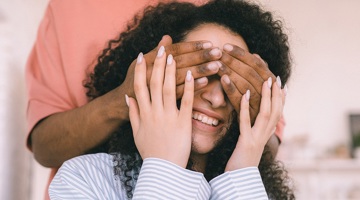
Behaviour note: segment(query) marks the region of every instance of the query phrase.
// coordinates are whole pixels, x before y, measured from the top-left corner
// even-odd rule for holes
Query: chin
[[[213,150],[215,148],[216,144],[216,140],[205,138],[199,138],[195,136],[193,139],[192,144],[192,150],[191,148],[192,153],[197,154],[198,154],[202,155],[207,154]]]

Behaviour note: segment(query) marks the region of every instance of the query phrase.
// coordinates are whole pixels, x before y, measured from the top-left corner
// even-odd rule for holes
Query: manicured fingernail
[[[125,94],[125,100],[128,107],[129,107],[129,98],[127,94]]]
[[[288,93],[288,88],[286,84],[284,86],[284,95],[286,96]]]
[[[209,52],[212,56],[220,56],[221,54],[220,50],[217,48],[213,49]]]
[[[268,83],[268,87],[271,88],[272,84],[272,78],[270,76],[267,81]]]
[[[249,101],[250,97],[250,90],[247,90],[245,96],[247,101]]]
[[[190,70],[188,70],[186,76],[186,81],[190,82],[192,77],[192,74]]]
[[[228,76],[226,75],[224,75],[223,78],[224,82],[229,85],[231,82]]]
[[[229,44],[225,44],[223,48],[225,50],[229,52],[233,50],[233,46]]]
[[[206,77],[202,77],[200,78],[199,78],[195,80],[197,83],[198,84],[205,84],[207,82],[207,78]]]
[[[212,43],[208,42],[206,42],[202,44],[203,49],[207,49],[212,47]]]
[[[279,88],[281,88],[281,80],[279,76],[277,76],[276,81]]]
[[[164,46],[161,46],[158,51],[157,57],[160,57],[164,54],[165,50]]]
[[[167,58],[167,65],[171,65],[173,61],[173,57],[170,53],[169,56]]]
[[[137,58],[137,64],[140,64],[142,62],[143,58],[143,53],[139,53],[138,57]]]

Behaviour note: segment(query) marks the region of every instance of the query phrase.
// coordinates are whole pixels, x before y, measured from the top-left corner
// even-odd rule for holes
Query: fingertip
[[[128,107],[129,107],[129,98],[127,94],[125,94],[125,101]]]
[[[226,74],[221,77],[221,78],[226,85],[230,85],[231,83],[231,81],[228,75],[226,75]]]
[[[185,80],[187,81],[185,82],[191,82],[193,78],[191,70],[188,70],[186,76]]]
[[[143,54],[141,51],[138,55],[137,60],[137,64],[141,64],[143,60]]]
[[[250,99],[250,90],[247,90],[245,94],[245,98],[247,101],[248,103]]]

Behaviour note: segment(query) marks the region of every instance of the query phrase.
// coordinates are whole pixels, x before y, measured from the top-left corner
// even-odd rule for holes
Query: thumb
[[[125,94],[126,101],[129,107],[129,117],[131,125],[133,132],[133,134],[136,134],[138,132],[140,124],[140,117],[139,108],[137,102],[134,98],[129,97],[126,95]]]
[[[164,47],[172,44],[172,38],[168,35],[164,35],[161,40],[158,44],[158,46],[156,47],[164,46]]]

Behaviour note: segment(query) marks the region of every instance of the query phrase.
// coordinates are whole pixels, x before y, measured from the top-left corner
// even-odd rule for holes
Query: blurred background
[[[287,123],[283,142],[277,157],[284,162],[294,180],[298,199],[360,199],[360,41],[359,37],[360,33],[360,1],[356,0],[305,0],[301,1],[289,0],[258,0],[264,7],[275,12],[277,16],[284,20],[290,39],[294,64],[294,70],[288,86],[289,88],[284,115]],[[35,200],[42,199],[49,172],[50,171],[36,163],[25,145],[26,135],[25,125],[26,97],[24,79],[24,67],[35,38],[38,26],[46,8],[48,0],[1,0],[0,5],[0,156],[0,199],[22,199]]]

